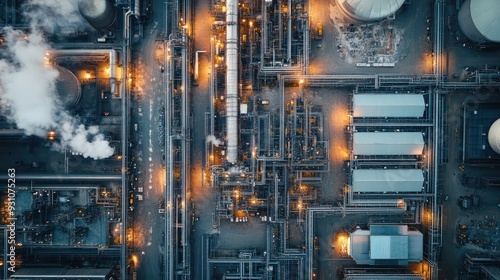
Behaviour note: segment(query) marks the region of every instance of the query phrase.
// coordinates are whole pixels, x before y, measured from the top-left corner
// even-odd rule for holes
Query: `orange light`
[[[54,141],[55,140],[57,135],[55,131],[49,131],[48,134],[48,138],[50,141]]]

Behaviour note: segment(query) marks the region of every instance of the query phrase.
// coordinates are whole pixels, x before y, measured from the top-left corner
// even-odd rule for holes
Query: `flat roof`
[[[354,169],[352,176],[352,191],[355,192],[412,192],[420,192],[422,188],[424,181],[423,171],[420,169]]]
[[[16,279],[64,279],[95,280],[106,279],[111,272],[113,268],[20,268],[10,277]]]
[[[422,280],[423,278],[417,275],[407,274],[365,274],[367,275],[359,274],[345,274],[345,280],[366,280],[364,279],[373,280],[389,280],[387,279],[396,280],[403,280],[401,279],[410,280]]]
[[[421,132],[353,132],[353,153],[356,155],[419,155],[423,153],[424,141],[423,136]]]
[[[425,109],[425,102],[422,94],[353,94],[353,117],[370,117],[411,118],[423,117]]]
[[[386,225],[371,225],[369,230],[358,229],[351,233],[349,237],[349,252],[351,256],[357,264],[380,265],[406,265],[410,262],[419,262],[423,257],[423,235],[418,231],[409,231],[407,225],[394,225],[388,224]]]
[[[372,235],[370,238],[370,259],[381,259],[385,260],[390,259],[408,259],[408,236],[377,236]]]

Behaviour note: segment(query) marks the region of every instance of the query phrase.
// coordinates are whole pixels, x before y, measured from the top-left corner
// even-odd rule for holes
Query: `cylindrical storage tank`
[[[81,97],[81,85],[77,77],[69,70],[59,66],[54,67],[60,73],[56,81],[56,87],[57,95],[61,105],[65,107],[63,108],[69,109],[75,106],[79,101]]]
[[[491,148],[498,154],[500,154],[500,119],[497,119],[492,125],[489,130],[488,135],[488,142]]]
[[[345,14],[350,17],[356,20],[366,22],[382,20],[393,14],[400,9],[403,4],[404,4],[405,0],[336,0],[338,5]]]
[[[477,43],[488,42],[493,42],[500,43],[500,2],[497,0],[467,0],[462,6],[458,15],[458,21],[460,28],[466,37],[472,41]]]
[[[79,2],[78,7],[80,12],[85,19],[95,28],[99,30],[103,30],[107,29],[114,23],[115,19],[115,9],[112,3],[108,0],[84,0]]]

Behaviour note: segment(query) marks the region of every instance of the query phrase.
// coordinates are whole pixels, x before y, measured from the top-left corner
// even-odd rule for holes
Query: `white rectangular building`
[[[409,262],[418,262],[422,260],[423,256],[423,234],[418,231],[409,230],[407,225],[391,225],[370,225],[370,230],[357,229],[350,234],[348,242],[349,243],[348,254],[360,265],[408,265]]]
[[[355,132],[353,135],[353,151],[354,155],[418,155],[422,154],[424,146],[424,140],[421,132]]]
[[[352,177],[352,192],[359,192],[393,193],[397,192],[420,192],[422,189],[424,181],[423,171],[420,169],[354,169]]]
[[[398,118],[414,118],[423,117],[425,109],[425,102],[422,94],[355,94],[353,97],[353,117]]]

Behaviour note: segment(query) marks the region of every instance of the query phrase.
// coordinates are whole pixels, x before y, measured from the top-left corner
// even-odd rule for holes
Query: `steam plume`
[[[217,147],[222,144],[223,144],[223,141],[218,139],[216,136],[212,135],[208,135],[206,138],[206,140],[207,144],[211,142]]]
[[[48,129],[57,128],[60,134],[59,143],[53,147],[57,148],[68,147],[74,151],[80,153],[85,157],[90,157],[96,159],[106,158],[112,155],[113,150],[95,125],[87,128],[75,118],[65,111],[56,95],[55,83],[59,74],[56,69],[45,67],[45,54],[49,47],[41,33],[40,28],[56,30],[66,24],[81,24],[81,17],[72,18],[77,10],[78,0],[67,1],[47,0],[32,0],[25,5],[26,11],[32,11],[25,16],[30,19],[31,27],[31,33],[25,33],[8,27],[3,29],[5,35],[6,51],[0,56],[0,96],[10,107],[10,113],[7,117],[10,121],[15,122],[18,128],[23,129],[26,135],[34,135],[45,138]],[[42,11],[50,11],[46,15]]]
[[[86,28],[90,26],[79,13],[78,7],[78,3],[86,0],[29,0],[23,7],[24,15],[29,21],[32,28],[40,29],[41,28],[48,32],[56,33],[62,28],[66,28],[69,26]]]

